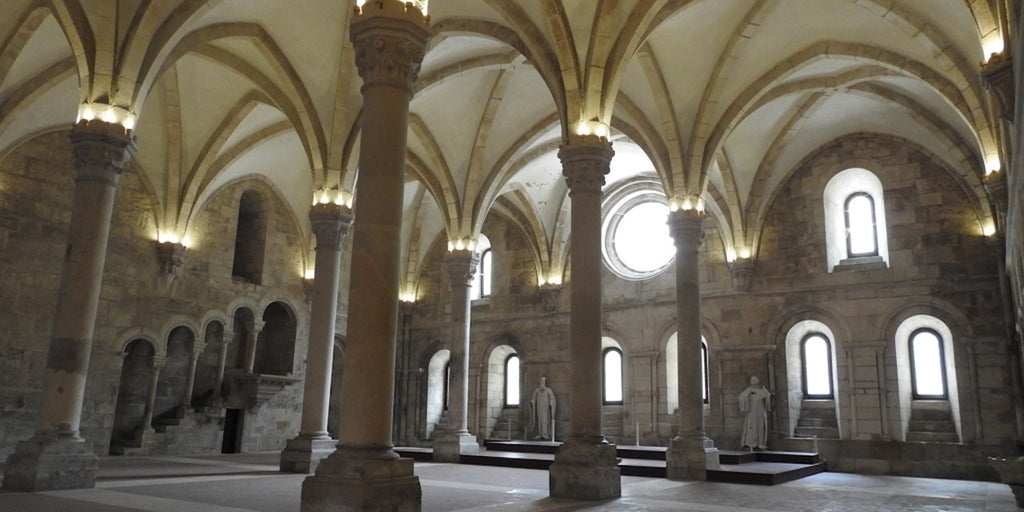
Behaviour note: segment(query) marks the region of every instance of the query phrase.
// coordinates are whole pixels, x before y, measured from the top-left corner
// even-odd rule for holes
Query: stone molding
[[[134,139],[121,125],[95,120],[88,121],[82,120],[75,125],[68,137],[72,143],[73,163],[76,172],[76,181],[93,181],[116,186],[119,177],[128,166],[137,149]]]
[[[577,193],[587,193],[600,194],[605,181],[605,175],[609,172],[611,159],[614,155],[611,145],[605,138],[592,137],[580,137],[578,142],[563,145],[557,154],[563,165],[563,173],[570,191],[570,197]]]
[[[385,0],[365,3],[353,18],[351,25],[351,41],[355,49],[355,63],[364,83],[363,88],[381,85],[402,88],[411,98],[413,85],[417,78],[424,55],[427,41],[432,34],[426,17],[415,7],[396,0]]]
[[[353,217],[351,212],[347,207],[330,203],[322,203],[312,206],[309,217],[314,235],[317,243],[316,249],[340,250],[351,225]]]
[[[449,253],[445,258],[445,264],[447,268],[450,281],[453,289],[460,286],[466,287],[470,287],[476,274],[479,262],[480,255],[470,250],[456,250]]]

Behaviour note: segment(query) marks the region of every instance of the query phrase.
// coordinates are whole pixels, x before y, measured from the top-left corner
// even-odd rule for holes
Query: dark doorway
[[[243,422],[243,414],[241,409],[226,409],[223,428],[222,453],[241,453],[241,442]]]

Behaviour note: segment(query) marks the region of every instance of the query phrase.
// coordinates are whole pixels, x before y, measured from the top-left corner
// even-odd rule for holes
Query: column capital
[[[989,60],[982,64],[981,71],[982,84],[998,99],[999,115],[1006,120],[1012,122],[1015,109],[1015,81],[1012,58],[1008,52],[1002,52],[997,54],[993,54]]]
[[[232,343],[236,337],[236,333],[232,330],[225,329],[221,337],[221,346],[226,347]]]
[[[161,356],[152,356],[149,358],[150,366],[151,370],[159,370],[165,365],[167,361],[167,357]]]
[[[693,209],[687,210],[677,210],[669,214],[668,221],[670,233],[674,240],[677,247],[682,243],[690,243],[695,247],[699,247],[703,239],[703,224],[705,216],[703,212]]]
[[[137,149],[134,138],[123,126],[94,119],[90,121],[82,120],[75,124],[69,136],[72,145],[73,163],[76,170],[76,181],[96,181],[113,186],[129,164]]]
[[[1001,170],[997,172],[991,173],[984,178],[983,185],[988,195],[990,200],[1000,214],[1006,214],[1008,206],[1008,194],[1006,173]]]
[[[480,256],[476,252],[469,250],[453,250],[445,256],[445,262],[450,280],[453,289],[460,286],[465,287],[470,287],[477,271]]]
[[[317,243],[317,249],[341,250],[343,242],[347,234],[353,218],[351,211],[345,206],[332,203],[320,203],[313,206],[308,214]]]
[[[359,74],[364,80],[363,88],[379,85],[385,85],[404,89],[410,97],[424,56],[426,44],[432,33],[428,24],[428,19],[416,6],[397,0],[382,0],[367,3],[353,16],[350,29],[350,38],[355,50],[355,61]]]
[[[600,194],[605,181],[605,175],[609,172],[611,159],[614,155],[611,143],[604,137],[590,136],[578,136],[560,147],[558,154],[563,166],[563,171],[571,196],[578,192],[586,192]]]

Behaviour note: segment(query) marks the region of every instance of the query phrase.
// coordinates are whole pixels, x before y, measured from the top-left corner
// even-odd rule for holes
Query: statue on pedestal
[[[546,377],[541,377],[540,386],[533,391],[531,402],[531,424],[539,439],[546,440],[554,440],[554,421],[556,405],[556,401],[555,396],[552,390],[546,386]]]
[[[746,413],[741,437],[741,445],[748,450],[767,450],[767,416],[771,406],[771,393],[761,384],[758,377],[752,376],[750,380],[750,385],[739,394],[739,407],[741,412]]]

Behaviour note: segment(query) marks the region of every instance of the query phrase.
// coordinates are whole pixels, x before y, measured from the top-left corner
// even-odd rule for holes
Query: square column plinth
[[[311,473],[315,471],[320,462],[334,452],[337,444],[337,440],[326,438],[305,438],[299,437],[287,440],[285,449],[281,452],[280,467],[281,472],[302,473]]]
[[[421,510],[422,494],[418,477],[413,474],[413,460],[408,458],[376,459],[357,459],[349,457],[340,449],[332,455],[322,460],[315,475],[306,478],[303,483],[301,497],[301,512],[417,512]]]
[[[602,441],[592,442],[571,438],[560,446],[549,469],[549,493],[550,497],[589,500],[599,500],[617,498],[621,496],[621,481],[615,445]]]
[[[3,490],[34,492],[54,490],[92,488],[95,484],[96,475],[98,470],[98,459],[93,450],[92,443],[79,439],[46,439],[35,438],[18,442],[15,452],[7,458],[4,474]]]
[[[720,469],[719,452],[712,440],[703,436],[677,437],[671,440],[666,453],[666,477],[671,480],[706,480],[706,470],[711,469]]]
[[[458,433],[444,432],[434,434],[434,438],[432,443],[433,455],[432,460],[436,462],[449,462],[456,463],[460,461],[460,455],[467,453],[475,453],[479,451],[479,447],[476,436],[466,433]]]

